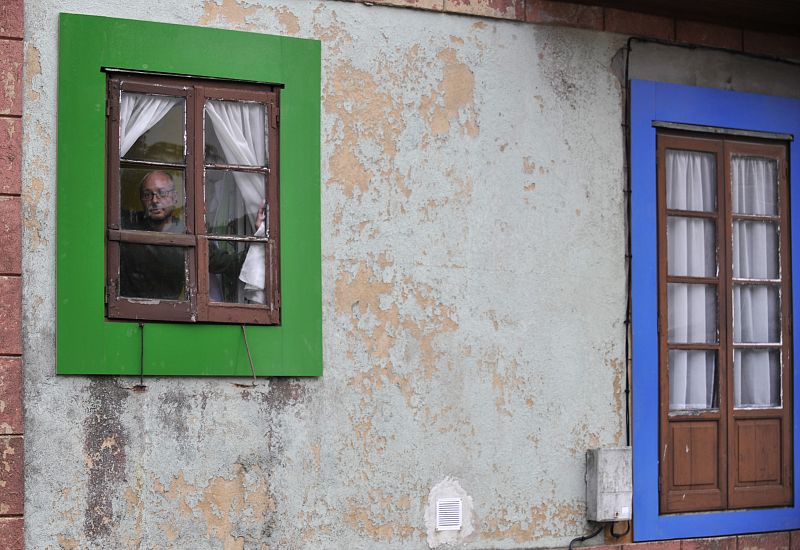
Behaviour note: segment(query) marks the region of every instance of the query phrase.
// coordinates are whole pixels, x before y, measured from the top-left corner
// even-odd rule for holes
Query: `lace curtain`
[[[668,340],[672,343],[716,343],[719,338],[717,285],[686,283],[670,283],[667,290],[668,310]],[[666,159],[667,208],[716,213],[716,160],[712,154],[669,150]],[[716,225],[713,220],[684,216],[669,216],[667,221],[668,271],[671,276],[717,277]],[[714,408],[718,406],[718,370],[716,352],[703,350],[671,350],[668,355],[671,410]],[[780,343],[780,302],[778,286],[763,284],[735,284],[733,290],[733,335],[735,343]],[[780,354],[779,350],[735,350],[733,369],[735,406],[768,406],[780,404]],[[765,280],[778,278],[778,234],[776,224],[760,221],[735,221],[733,228],[733,277]],[[734,157],[732,167],[732,206],[734,213],[772,215],[777,213],[775,167],[774,160],[749,157]]]

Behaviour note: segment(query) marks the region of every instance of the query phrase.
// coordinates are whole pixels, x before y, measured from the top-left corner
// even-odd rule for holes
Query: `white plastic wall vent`
[[[459,498],[444,498],[437,499],[436,512],[436,531],[460,530],[462,527],[462,500]]]

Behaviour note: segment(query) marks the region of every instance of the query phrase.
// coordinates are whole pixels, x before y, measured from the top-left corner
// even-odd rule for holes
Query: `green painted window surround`
[[[247,326],[247,339],[258,376],[318,376],[322,374],[320,211],[320,49],[319,41],[216,29],[61,13],[58,105],[57,222],[57,370],[58,374],[163,375],[253,376],[240,325],[189,324],[148,322],[108,321],[104,313],[105,141],[106,68],[284,84],[281,94],[280,176],[282,320],[280,326]]]

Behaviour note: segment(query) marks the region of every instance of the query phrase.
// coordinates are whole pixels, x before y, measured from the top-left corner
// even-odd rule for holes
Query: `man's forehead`
[[[174,186],[173,182],[168,176],[161,174],[152,174],[146,178],[143,185],[147,186],[160,185],[167,186],[171,188]]]

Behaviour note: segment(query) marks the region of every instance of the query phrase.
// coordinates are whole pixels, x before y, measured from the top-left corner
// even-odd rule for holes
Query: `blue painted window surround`
[[[795,365],[800,359],[800,285],[800,100],[787,98],[645,81],[631,81],[631,88],[632,280],[633,314],[633,501],[634,539],[638,541],[714,536],[800,528],[800,492],[795,482],[793,507],[663,515],[659,515],[658,478],[658,385],[656,159],[656,121],[789,134],[797,138],[790,142],[789,163],[792,273],[793,354]],[[797,404],[800,397],[800,376],[795,366],[793,378],[794,397],[793,424],[793,480],[800,472],[800,408]]]

